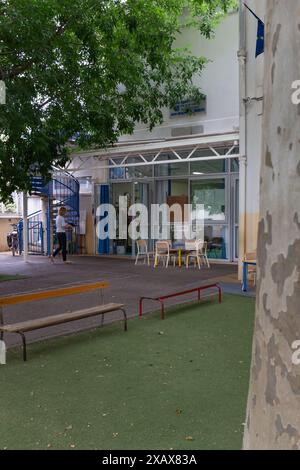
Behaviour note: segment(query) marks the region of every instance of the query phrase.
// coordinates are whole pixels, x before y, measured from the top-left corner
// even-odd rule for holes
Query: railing
[[[28,216],[28,251],[33,254],[50,255],[52,249],[52,245],[56,242],[56,233],[51,229],[56,227],[54,221],[60,207],[64,206],[67,210],[67,222],[74,226],[74,231],[67,234],[68,249],[69,253],[77,254],[79,245],[79,183],[73,176],[61,169],[53,168],[53,176],[51,181],[45,185],[41,177],[33,177],[32,183],[34,194],[44,196],[48,198],[48,207],[45,215],[46,227],[43,221],[43,216],[42,211],[38,211]],[[18,228],[19,238],[22,252],[23,234],[23,221],[20,221]],[[46,232],[46,247],[44,239],[44,232]],[[53,234],[54,241],[51,240]]]
[[[73,231],[67,233],[67,249],[70,254],[76,254],[80,245],[79,216],[79,182],[71,175],[63,170],[56,168],[53,174],[49,194],[52,202],[51,207],[51,214],[48,215],[53,218],[52,219],[53,226],[55,227],[54,220],[58,212],[60,207],[64,206],[67,210],[66,221],[74,227]],[[56,237],[54,232],[54,244],[56,241]]]
[[[28,250],[30,253],[44,255],[44,231],[41,212],[28,216]]]
[[[44,247],[44,229],[42,219],[42,211],[38,211],[28,216],[28,249],[29,253],[34,254],[43,255],[45,254]],[[18,224],[18,234],[20,249],[20,254],[23,250],[23,219]]]

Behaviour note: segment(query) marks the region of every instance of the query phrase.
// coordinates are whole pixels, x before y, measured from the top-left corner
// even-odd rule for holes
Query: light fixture
[[[193,175],[204,175],[204,173],[200,172],[193,172]]]

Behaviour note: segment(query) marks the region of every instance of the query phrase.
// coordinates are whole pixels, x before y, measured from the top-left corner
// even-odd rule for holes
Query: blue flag
[[[256,53],[255,57],[257,57],[264,52],[265,29],[265,27],[264,23],[249,7],[245,4],[244,4],[247,9],[252,13],[257,20],[258,22],[257,34],[256,47]]]

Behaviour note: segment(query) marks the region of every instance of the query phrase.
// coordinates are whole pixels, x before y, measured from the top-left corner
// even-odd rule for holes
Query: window
[[[191,202],[194,209],[197,204],[204,204],[205,220],[209,221],[220,222],[225,221],[226,217],[226,211],[225,178],[219,178],[217,179],[212,179],[196,181],[191,181]]]

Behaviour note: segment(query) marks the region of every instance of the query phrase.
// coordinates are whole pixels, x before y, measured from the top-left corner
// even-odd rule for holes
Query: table
[[[178,266],[181,267],[182,267],[182,254],[191,250],[187,250],[183,247],[177,247],[175,248],[170,248],[169,251],[170,254],[177,254],[178,256]],[[156,265],[157,267],[157,264]]]
[[[180,247],[176,247],[178,248],[170,248],[170,254],[177,254],[178,256],[178,266],[181,267],[182,265],[182,254],[184,250],[185,252],[184,248]]]
[[[248,266],[257,266],[257,261],[255,260],[245,260],[247,259],[243,260],[243,283],[242,290],[243,292],[247,292],[247,282]]]

